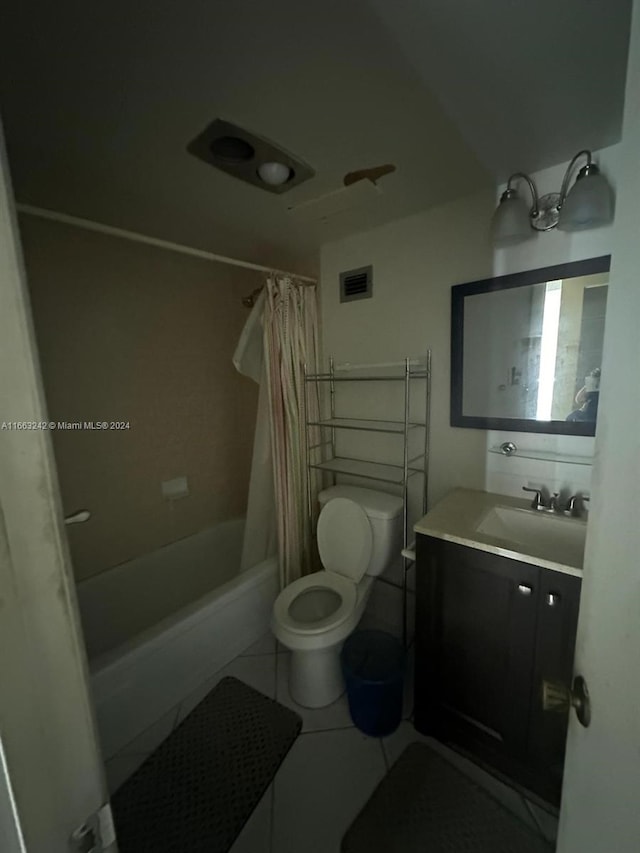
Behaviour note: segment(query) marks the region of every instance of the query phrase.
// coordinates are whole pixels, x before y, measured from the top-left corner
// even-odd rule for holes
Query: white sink
[[[476,527],[477,532],[502,541],[507,549],[581,569],[583,565],[586,531],[586,522],[578,519],[556,515],[545,512],[506,506],[493,506],[482,518]]]

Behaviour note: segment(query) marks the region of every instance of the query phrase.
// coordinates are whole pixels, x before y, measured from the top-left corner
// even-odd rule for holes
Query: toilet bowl
[[[282,591],[274,604],[271,623],[274,635],[292,653],[289,677],[290,695],[299,705],[312,708],[322,707],[336,700],[345,689],[340,664],[340,652],[344,641],[355,629],[365,609],[375,576],[382,572],[402,547],[402,500],[398,497],[368,489],[350,486],[335,486],[321,492],[318,499],[322,509],[319,516],[317,530],[318,549],[324,569],[296,580]]]

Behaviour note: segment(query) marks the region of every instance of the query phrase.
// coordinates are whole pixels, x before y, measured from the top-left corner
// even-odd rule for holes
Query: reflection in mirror
[[[589,435],[594,434],[599,397],[609,261],[607,257],[453,287],[452,334],[452,425]]]

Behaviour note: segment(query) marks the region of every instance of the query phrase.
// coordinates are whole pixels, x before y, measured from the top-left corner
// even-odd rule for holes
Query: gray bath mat
[[[342,853],[548,853],[552,848],[471,780],[423,743],[414,743],[407,748],[375,791],[344,837],[341,848]]]
[[[228,677],[222,680],[113,796],[112,805],[120,853],[226,853],[272,780],[278,768],[300,731],[302,722],[297,714],[234,678]]]

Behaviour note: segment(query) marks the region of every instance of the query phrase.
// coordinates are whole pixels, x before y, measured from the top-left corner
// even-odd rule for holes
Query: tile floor
[[[210,679],[107,763],[107,778],[112,792],[128,777],[224,675],[232,675],[298,712],[303,720],[302,732],[284,761],[270,788],[265,794],[233,846],[232,853],[339,853],[342,836],[387,771],[408,744],[416,740],[427,742],[485,788],[515,814],[549,840],[555,840],[557,818],[461,756],[438,743],[416,733],[409,718],[411,708],[410,685],[405,700],[405,718],[395,733],[384,739],[368,738],[352,725],[345,695],[326,709],[311,710],[295,705],[288,692],[289,653],[279,648],[272,636],[265,636]]]

